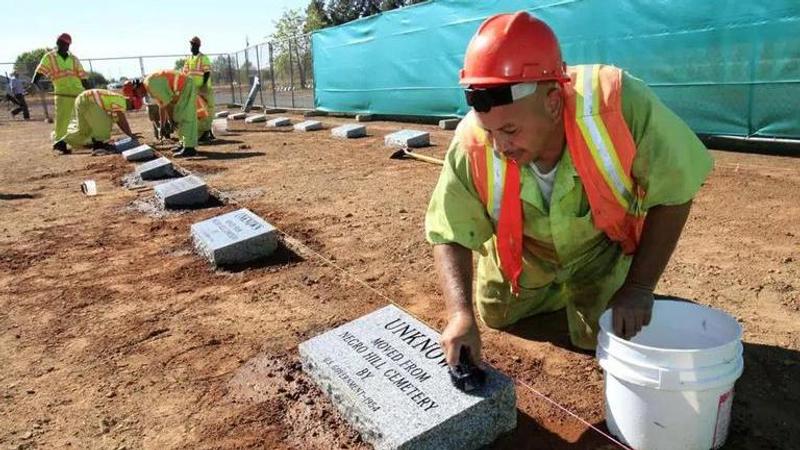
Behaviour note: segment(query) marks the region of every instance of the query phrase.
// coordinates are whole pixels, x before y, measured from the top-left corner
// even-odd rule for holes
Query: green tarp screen
[[[434,0],[315,32],[312,38],[316,109],[327,111],[405,115],[444,116],[465,115],[467,108],[457,80],[467,43],[483,20],[494,13],[527,10],[550,24],[559,37],[567,64],[602,63],[617,65],[647,82],[665,102],[690,124],[696,133],[800,138],[800,0],[733,1],[729,0],[612,0],[513,1]]]

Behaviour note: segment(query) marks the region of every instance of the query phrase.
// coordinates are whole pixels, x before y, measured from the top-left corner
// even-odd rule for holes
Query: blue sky
[[[212,1],[208,0],[182,1],[159,0],[85,1],[57,1],[47,0],[42,2],[9,2],[3,6],[3,31],[0,40],[0,63],[13,62],[19,53],[43,46],[53,46],[58,35],[63,32],[69,32],[73,39],[72,50],[80,59],[107,57],[188,53],[188,39],[197,34],[203,41],[202,51],[209,53],[231,52],[245,47],[245,36],[249,36],[250,44],[260,42],[275,29],[273,24],[286,9],[305,8],[310,0],[273,0],[252,2],[252,6],[244,6],[251,2]],[[130,64],[122,63],[100,63],[94,69],[114,77],[131,71]],[[0,72],[11,70],[2,65]]]

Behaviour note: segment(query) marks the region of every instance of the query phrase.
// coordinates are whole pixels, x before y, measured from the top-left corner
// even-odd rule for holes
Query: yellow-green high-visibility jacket
[[[118,112],[126,112],[127,106],[126,97],[113,91],[102,89],[92,89],[82,92],[77,98],[86,98],[90,99],[104,111],[108,114],[111,115]]]
[[[61,57],[57,51],[53,50],[45,54],[42,58],[35,71],[48,78],[53,82],[55,94],[59,94],[76,96],[84,90],[81,79],[85,79],[87,75],[77,57],[70,53],[66,58]]]
[[[566,308],[572,343],[583,348],[593,348],[597,331],[597,320],[610,299],[626,278],[632,258],[595,226],[586,192],[566,147],[557,166],[549,202],[544,198],[532,168],[520,167],[520,192],[523,214],[523,234],[531,245],[523,247],[523,264],[519,296],[514,296],[500,269],[495,234],[495,226],[474,186],[467,155],[456,137],[451,143],[437,184],[433,191],[425,219],[426,237],[431,244],[455,243],[479,253],[475,299],[481,318],[491,327],[502,328],[530,315]],[[622,87],[622,114],[635,142],[637,149],[632,169],[633,176],[646,193],[641,204],[644,210],[661,205],[680,205],[692,200],[711,170],[714,163],[709,153],[689,127],[674,113],[668,109],[642,81],[624,73]]]
[[[204,73],[211,71],[211,63],[209,57],[199,52],[198,55],[190,55],[186,60],[183,67],[182,72],[193,80],[196,87],[202,86]]]

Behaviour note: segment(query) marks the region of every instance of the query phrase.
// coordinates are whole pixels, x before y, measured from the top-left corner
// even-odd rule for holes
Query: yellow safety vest
[[[189,76],[198,88],[202,85],[204,73],[211,71],[211,66],[209,58],[200,52],[198,55],[190,55],[186,60],[182,69],[182,73]]]
[[[103,89],[92,89],[85,91],[78,96],[81,98],[90,96],[94,103],[98,105],[103,110],[110,115],[119,112],[126,112],[127,106],[126,97],[115,92]]]
[[[76,96],[84,90],[81,79],[85,79],[87,75],[82,66],[78,58],[70,54],[64,59],[54,50],[45,54],[36,70],[36,72],[48,77],[53,83],[55,94],[74,95]]]
[[[599,65],[581,65],[567,68],[571,82],[564,84],[564,118],[566,138],[571,157],[587,194],[595,226],[606,233],[610,239],[619,243],[626,254],[634,254],[638,246],[646,213],[641,207],[645,192],[632,176],[632,168],[636,150],[636,145],[622,114],[621,102],[622,82],[622,71],[616,67]],[[514,293],[518,290],[517,280],[522,271],[523,221],[520,194],[520,170],[516,163],[510,163],[495,152],[491,141],[484,130],[475,123],[474,113],[469,113],[456,130],[457,138],[467,150],[473,183],[488,214],[495,223],[500,264],[505,277],[511,283]]]

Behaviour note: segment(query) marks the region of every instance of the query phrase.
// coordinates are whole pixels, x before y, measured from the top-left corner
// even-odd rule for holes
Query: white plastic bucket
[[[230,134],[227,127],[227,119],[223,118],[218,119],[214,119],[212,122],[212,131],[215,136],[225,136]]]
[[[629,342],[613,334],[611,310],[604,312],[599,321],[597,356],[605,374],[606,421],[610,432],[635,449],[660,450],[664,449],[699,450],[717,449],[723,445],[727,437],[730,418],[734,384],[743,371],[741,328],[736,320],[724,312],[688,302],[657,300],[654,305],[651,323]]]
[[[96,183],[94,180],[85,180],[81,185],[81,190],[85,195],[90,196],[94,196],[97,194],[97,190]]]

